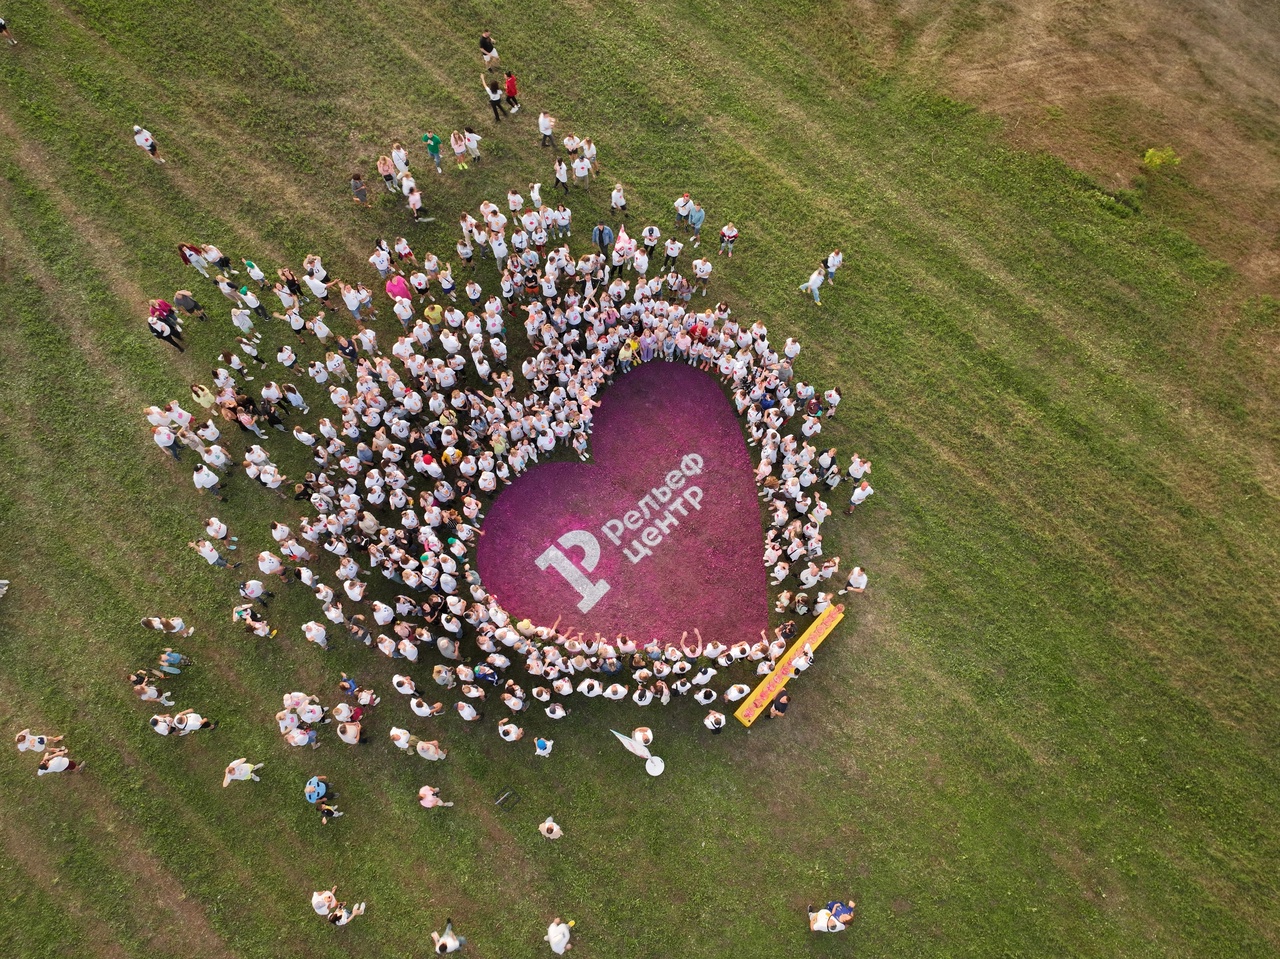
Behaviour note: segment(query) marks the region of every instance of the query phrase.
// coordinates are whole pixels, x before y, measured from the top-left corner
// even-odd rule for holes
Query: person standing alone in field
[[[3,37],[8,40],[11,45],[17,45],[17,41],[14,37],[8,24],[1,16],[0,18],[0,37]]]
[[[136,125],[133,128],[135,142],[139,147],[143,149],[157,162],[162,164],[167,161],[163,158],[158,155],[158,147],[151,133],[140,126]]]

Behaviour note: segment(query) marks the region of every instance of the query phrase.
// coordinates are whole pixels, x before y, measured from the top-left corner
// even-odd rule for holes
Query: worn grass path
[[[1273,307],[1222,315],[1236,279],[1175,231],[1128,211],[1053,159],[1002,150],[997,125],[961,105],[862,66],[858,17],[813,4],[542,3],[413,11],[385,2],[204,8],[134,0],[18,1],[6,7],[23,44],[0,59],[0,530],[11,591],[0,606],[0,729],[40,724],[64,733],[92,768],[82,777],[36,779],[29,757],[0,752],[0,923],[16,956],[418,956],[446,914],[488,959],[542,955],[545,923],[555,913],[578,919],[575,956],[866,955],[1272,956],[1280,946],[1275,573],[1279,540]],[[269,718],[289,688],[332,694],[339,668],[388,686],[390,671],[363,650],[305,648],[295,627],[314,613],[308,596],[284,595],[270,612],[283,628],[276,642],[252,643],[227,627],[235,586],[185,550],[207,505],[149,441],[139,411],[202,378],[232,329],[218,304],[182,358],[144,333],[144,300],[196,282],[171,251],[194,236],[273,267],[320,251],[337,275],[366,277],[370,240],[408,230],[402,209],[380,196],[375,211],[353,209],[344,182],[391,143],[471,123],[484,135],[485,160],[466,175],[435,176],[416,153],[434,223],[411,234],[417,245],[447,251],[457,210],[551,175],[533,130],[540,107],[599,142],[605,177],[626,182],[637,224],[668,221],[670,199],[687,189],[744,233],[739,256],[717,266],[713,292],[804,343],[799,375],[846,391],[831,441],[874,459],[877,494],[828,550],[872,569],[872,585],[800,686],[788,721],[710,739],[691,708],[659,714],[592,706],[558,728],[553,762],[448,722],[438,728],[451,757],[436,769],[393,754],[380,735],[363,751],[284,752]],[[180,700],[221,719],[218,731],[176,742],[155,738],[121,677],[156,651],[136,619],[180,610],[200,631],[187,643],[200,665],[172,684]],[[484,18],[522,79],[524,111],[498,129],[485,117],[474,38]],[[669,773],[649,782],[603,731],[641,718],[656,729]],[[224,516],[256,553],[278,508],[237,477]],[[332,883],[372,904],[365,920],[337,932],[309,915],[306,895]],[[861,902],[859,924],[842,938],[804,932],[804,904],[845,893]],[[849,262],[819,313],[794,292],[816,259],[839,243]],[[350,816],[322,830],[300,795],[313,771],[334,779]],[[268,763],[261,784],[221,790],[219,770],[240,754]],[[578,236],[608,204],[603,183],[572,199]],[[153,129],[171,162],[153,166],[129,141],[134,121]],[[411,798],[423,781],[442,786],[458,806],[430,817]],[[373,732],[413,717],[389,695]],[[553,812],[567,837],[550,845],[533,828]],[[490,804],[508,786],[525,798],[509,813]]]

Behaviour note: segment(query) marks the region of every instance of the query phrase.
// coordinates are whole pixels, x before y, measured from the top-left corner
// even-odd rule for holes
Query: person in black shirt
[[[499,60],[499,55],[489,30],[484,30],[480,37],[479,44],[482,54],[484,65],[487,71],[491,71],[497,68],[497,64]]]
[[[770,719],[783,717],[785,714],[789,705],[789,694],[784,691],[778,695],[770,706],[769,715]]]

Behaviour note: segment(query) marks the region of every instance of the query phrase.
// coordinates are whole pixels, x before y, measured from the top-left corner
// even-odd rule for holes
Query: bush
[[[1162,148],[1151,148],[1146,151],[1142,163],[1149,169],[1156,170],[1166,165],[1178,166],[1182,159],[1177,156],[1171,146]]]

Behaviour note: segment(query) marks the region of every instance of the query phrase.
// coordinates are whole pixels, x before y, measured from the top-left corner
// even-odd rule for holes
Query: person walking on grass
[[[518,100],[518,94],[517,79],[512,69],[505,72],[504,90],[507,105],[511,107],[510,111],[513,115],[519,111],[520,107]]]
[[[143,627],[165,633],[176,634],[184,638],[194,634],[196,627],[187,627],[182,617],[145,617],[140,622]]]
[[[64,736],[50,736],[43,734],[34,733],[28,728],[19,732],[15,737],[15,743],[19,752],[34,751],[41,751],[63,740]]]
[[[841,250],[837,248],[830,253],[825,259],[824,263],[826,274],[826,281],[834,287],[834,281],[835,273],[843,263],[843,255]]]
[[[556,120],[552,115],[545,111],[542,111],[539,116],[538,121],[539,132],[541,136],[540,145],[544,147],[549,146],[555,151],[554,131]]]
[[[17,45],[18,41],[14,37],[10,27],[6,20],[0,16],[0,36],[8,40],[11,45]]]
[[[186,351],[179,341],[182,336],[182,330],[175,324],[171,325],[153,314],[148,319],[148,325],[152,335],[168,343],[181,353]]]
[[[695,249],[700,246],[700,238],[701,230],[706,218],[706,212],[699,203],[694,201],[688,215],[688,225],[691,235],[692,245]]]
[[[466,126],[463,131],[464,141],[468,155],[468,161],[474,161],[478,162],[481,158],[479,147],[482,137],[473,128]]]
[[[432,931],[431,936],[435,953],[441,955],[459,951],[466,943],[466,938],[458,936],[453,931],[451,918],[447,918],[443,933]]]
[[[685,193],[674,201],[673,205],[675,212],[675,227],[688,230],[689,222],[689,214],[693,207],[693,203],[689,193]]]
[[[421,138],[435,166],[436,171],[439,175],[443,173],[441,161],[441,138],[431,130],[427,130]]]
[[[570,942],[572,922],[565,922],[555,916],[549,925],[544,939],[550,946],[552,952],[561,956],[573,948]]]
[[[345,926],[354,918],[364,914],[368,904],[362,901],[349,908],[345,902],[339,902],[327,918],[329,923],[338,926]]]
[[[158,154],[158,147],[152,135],[149,131],[138,125],[134,125],[133,130],[135,143],[157,162],[162,164],[167,161]]]
[[[598,222],[592,233],[592,241],[603,256],[607,257],[610,249],[614,245],[615,236],[613,230],[606,224],[602,220]]]
[[[391,158],[386,155],[380,155],[376,163],[376,167],[383,180],[385,186],[388,191],[393,194],[397,192],[399,188],[397,182],[395,165]]]
[[[454,130],[450,135],[450,144],[455,156],[456,165],[458,170],[466,170],[468,166],[466,161],[467,145],[466,139],[461,132]]]
[[[482,85],[487,95],[496,122],[500,122],[507,114],[502,102],[504,94],[498,80],[487,78],[483,72],[481,75]]]
[[[256,771],[264,767],[264,763],[250,764],[245,756],[232,761],[226,768],[224,772],[223,787],[227,788],[232,781],[242,781],[251,780],[257,782],[261,780]]]
[[[216,548],[207,540],[200,540],[187,544],[211,565],[226,568],[234,569],[239,567],[241,563],[230,564],[219,554]]]
[[[494,42],[491,35],[490,31],[486,29],[482,33],[479,40],[479,46],[482,54],[483,64],[487,71],[491,72],[496,69],[500,58]]]
[[[729,258],[732,258],[734,244],[738,237],[738,231],[735,225],[731,221],[720,230],[720,247],[717,255],[728,253]]]
[[[543,837],[549,840],[557,840],[563,836],[563,832],[560,826],[555,822],[553,817],[549,816],[545,821],[538,826],[538,830]]]
[[[364,183],[362,174],[358,172],[354,172],[351,176],[350,181],[350,187],[352,194],[353,202],[367,207],[371,206],[368,195],[367,185]]]
[[[578,156],[573,159],[572,168],[575,178],[575,184],[584,189],[589,187],[590,162],[584,157]],[[625,209],[625,202],[622,207]]]
[[[45,751],[37,768],[37,775],[42,776],[50,773],[67,772],[78,772],[83,771],[87,764],[83,762],[77,762],[70,759],[66,748],[60,747]]]
[[[826,276],[826,264],[824,262],[819,264],[818,268],[812,273],[808,281],[807,281],[799,287],[800,294],[810,293],[816,305],[820,307],[822,306],[820,298],[820,288],[825,280]]]

